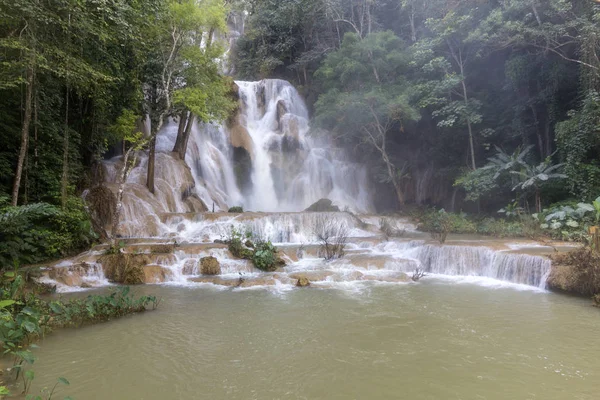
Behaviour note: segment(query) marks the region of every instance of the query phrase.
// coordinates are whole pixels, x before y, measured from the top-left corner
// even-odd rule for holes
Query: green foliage
[[[263,240],[259,238],[253,238],[251,232],[241,233],[232,226],[229,236],[226,241],[228,244],[228,248],[232,255],[237,258],[251,260],[255,267],[263,271],[270,272],[275,271],[280,264],[277,255],[277,248],[273,246],[271,242]]]
[[[107,295],[91,295],[84,299],[73,299],[68,301],[58,300],[47,302],[43,300],[27,286],[25,276],[15,268],[15,270],[3,273],[0,277],[0,346],[4,354],[12,357],[13,363],[14,379],[22,381],[24,395],[28,392],[35,374],[30,368],[36,360],[30,349],[36,347],[32,342],[54,328],[73,326],[104,321],[132,313],[144,311],[150,306],[156,308],[161,300],[153,296],[144,296],[137,298],[131,293],[128,287],[120,288]],[[40,396],[31,395],[26,398],[35,399],[50,399],[54,392],[56,385],[50,390],[44,390]],[[68,381],[64,378],[59,378],[57,384],[69,385]]]
[[[257,241],[255,244],[254,252],[252,256],[252,261],[255,267],[263,271],[270,272],[274,271],[278,268],[276,254],[277,250],[270,241]]]
[[[228,248],[234,257],[242,259],[246,259],[251,260],[253,255],[253,250],[244,245],[244,240],[249,240],[252,235],[250,232],[246,232],[244,235],[238,231],[232,226],[229,236],[226,241],[228,244]]]
[[[229,208],[228,212],[231,213],[242,213],[244,212],[243,207],[239,206],[236,206]]]
[[[565,164],[565,172],[569,179],[571,194],[582,200],[591,200],[600,190],[600,166],[597,155],[600,148],[600,94],[595,91],[589,91],[586,95],[579,110],[574,110],[569,113],[569,119],[557,124],[556,128],[557,134],[557,146],[560,154]]]
[[[463,231],[462,222],[467,220],[462,218],[453,218],[451,214],[447,213],[444,209],[439,210],[435,210],[425,216],[422,227],[429,232],[434,239],[439,241],[441,244],[445,243],[448,235],[455,226],[459,226],[462,232]]]
[[[74,299],[67,302],[60,301],[53,301],[48,304],[50,310],[53,318],[53,325],[65,327],[68,326],[80,326],[84,324],[96,323],[124,316],[132,313],[143,312],[149,307],[155,309],[160,304],[160,299],[154,296],[141,296],[136,298],[131,292],[129,287],[122,287],[107,295],[90,295],[83,299]]]
[[[0,208],[0,269],[10,268],[15,262],[21,264],[33,263],[63,256],[82,249],[90,245],[96,236],[93,230],[88,216],[80,199],[70,198],[64,210],[48,204],[40,203],[17,207],[8,207]]]

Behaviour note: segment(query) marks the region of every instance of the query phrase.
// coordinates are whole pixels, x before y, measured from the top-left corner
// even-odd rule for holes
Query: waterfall
[[[151,195],[145,188],[147,156],[144,152],[138,155],[138,164],[130,173],[125,191],[121,235],[129,237],[136,236],[157,237],[165,232],[159,217],[166,213],[202,212],[213,208],[224,211],[233,206],[243,206],[246,210],[275,212],[303,210],[321,198],[329,198],[339,207],[358,212],[371,212],[373,208],[368,188],[368,177],[365,167],[349,161],[344,151],[334,146],[324,138],[311,137],[308,112],[303,100],[294,87],[285,80],[269,79],[257,82],[237,82],[240,106],[236,115],[227,124],[193,123],[184,163],[171,153],[177,137],[178,123],[173,120],[167,121],[157,136],[156,180],[156,193]],[[119,157],[104,163],[105,184],[115,186],[121,161]]]
[[[379,226],[381,217],[367,214],[373,210],[366,168],[350,161],[343,149],[336,147],[325,138],[312,135],[306,105],[294,87],[286,81],[271,79],[257,82],[236,82],[239,105],[237,112],[223,124],[194,123],[191,130],[185,161],[171,152],[177,139],[178,121],[168,120],[157,136],[155,193],[150,193],[145,186],[148,159],[144,152],[137,154],[137,163],[128,177],[123,199],[122,220],[118,235],[136,239],[127,241],[125,252],[146,255],[145,275],[150,283],[169,281],[176,284],[193,284],[240,285],[241,274],[256,280],[245,281],[246,285],[280,284],[293,285],[298,274],[308,274],[315,284],[329,285],[340,282],[349,286],[370,281],[390,283],[408,283],[412,272],[418,267],[433,275],[482,277],[544,289],[551,265],[547,258],[498,251],[485,247],[485,241],[469,246],[438,245],[415,239],[424,237],[411,221],[398,217],[387,217],[388,223],[405,237],[385,242]],[[230,237],[232,229],[255,238],[271,241],[279,246],[289,265],[272,276],[262,274],[247,260],[234,259],[221,240]],[[60,283],[60,290],[85,285],[107,285],[98,259],[104,252],[99,250],[81,256],[48,272],[46,281]],[[327,263],[319,257],[319,231],[325,224],[347,227],[348,241],[345,257]],[[360,215],[347,212],[314,213],[302,211],[320,198],[328,198],[342,209],[348,208]],[[119,157],[104,162],[104,183],[115,192],[122,161]],[[198,260],[207,256],[216,257],[222,266],[220,278],[200,276]],[[157,243],[177,245],[170,254],[153,254],[152,245]],[[431,168],[419,181],[418,199],[434,172]],[[225,212],[229,207],[242,205],[247,212],[239,214]]]
[[[417,245],[406,253],[418,260],[425,271],[437,274],[459,276],[473,276],[486,277],[508,282],[538,287],[545,290],[547,278],[550,272],[551,261],[543,257],[495,251],[485,247],[463,246],[455,246]]]

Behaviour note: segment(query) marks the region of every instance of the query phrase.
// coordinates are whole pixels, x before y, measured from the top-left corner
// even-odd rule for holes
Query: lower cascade
[[[509,249],[493,250],[480,240],[471,246],[457,245],[440,245],[424,240],[410,240],[409,236],[420,236],[412,224],[404,219],[395,219],[394,225],[402,229],[406,238],[384,240],[376,225],[377,217],[358,216],[345,212],[304,212],[300,213],[251,213],[237,214],[221,213],[169,214],[161,216],[161,239],[127,239],[121,251],[127,258],[127,263],[139,264],[142,277],[140,283],[170,283],[182,285],[196,285],[209,284],[224,287],[271,287],[277,289],[293,288],[299,279],[308,279],[313,287],[346,287],[368,283],[410,283],[412,273],[419,269],[433,276],[452,276],[486,278],[544,290],[551,265],[550,260],[540,256],[511,253]],[[43,280],[56,285],[61,292],[85,287],[106,285],[114,267],[106,253],[106,246],[99,246],[93,250],[56,266]],[[287,265],[271,273],[264,273],[255,268],[250,261],[234,258],[223,241],[233,230],[272,241],[278,248]],[[323,260],[322,243],[319,239],[319,230],[325,224],[342,225],[348,236],[344,257],[327,262]],[[200,260],[213,256],[218,262],[219,275],[203,275]]]

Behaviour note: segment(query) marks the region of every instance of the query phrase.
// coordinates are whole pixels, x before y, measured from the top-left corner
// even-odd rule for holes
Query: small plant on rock
[[[272,272],[276,270],[278,266],[276,254],[277,250],[270,241],[257,241],[254,252],[252,256],[252,261],[255,267],[263,271]]]
[[[236,206],[229,208],[228,212],[231,213],[242,213],[244,212],[243,207],[239,206]]]

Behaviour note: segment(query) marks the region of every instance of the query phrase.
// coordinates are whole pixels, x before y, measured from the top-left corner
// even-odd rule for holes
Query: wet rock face
[[[340,211],[339,207],[338,207],[334,205],[333,204],[331,200],[324,198],[326,199],[321,199],[316,202],[306,209],[305,211],[314,212],[338,212]]]
[[[115,283],[120,283],[130,285],[142,284],[145,283],[145,279],[144,266],[150,264],[151,260],[150,256],[145,254],[129,254],[120,253],[116,254],[103,255],[98,261],[103,266],[106,278]]]
[[[144,282],[142,283],[149,284],[162,283],[170,279],[172,275],[172,272],[166,268],[158,265],[147,265],[143,267],[143,274]]]
[[[100,185],[89,190],[85,197],[85,201],[89,209],[92,222],[96,231],[100,233],[103,239],[106,239],[107,233],[111,228],[113,217],[116,207],[116,197],[108,187]]]
[[[200,260],[200,271],[202,275],[221,275],[221,268],[219,262],[215,257],[209,256],[210,257],[205,257]]]
[[[187,260],[186,260],[182,269],[182,274],[185,275],[197,275],[198,273],[198,260],[194,259],[189,259]]]

